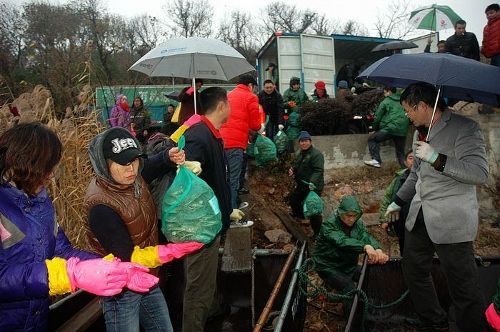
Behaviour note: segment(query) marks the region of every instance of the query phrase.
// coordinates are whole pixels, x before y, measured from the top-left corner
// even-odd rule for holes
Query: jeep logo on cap
[[[131,138],[126,138],[122,139],[116,138],[111,141],[112,145],[113,143],[113,147],[112,149],[113,153],[118,154],[122,152],[124,150],[131,148],[138,148],[136,142]]]

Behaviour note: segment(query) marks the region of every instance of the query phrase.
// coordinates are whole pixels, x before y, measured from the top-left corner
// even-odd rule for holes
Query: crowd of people
[[[229,92],[217,86],[201,90],[204,81],[200,80],[180,91],[178,108],[170,104],[164,118],[167,130],[157,135],[151,132],[151,116],[140,97],[136,95],[130,108],[126,96],[118,94],[110,118],[111,127],[91,139],[88,151],[95,176],[89,182],[83,204],[86,215],[84,231],[90,251],[82,251],[73,247],[58,224],[53,204],[46,191],[62,155],[62,145],[55,132],[40,123],[19,124],[0,135],[0,330],[47,331],[50,296],[65,294],[80,289],[100,296],[107,331],[173,331],[168,305],[158,285],[161,265],[183,258],[184,273],[182,332],[203,331],[208,318],[222,306],[217,297],[217,276],[220,246],[229,228],[253,226],[244,211],[248,204],[240,199],[247,190],[244,183],[248,160],[247,149],[253,137],[260,135],[273,140],[285,131],[289,141],[288,151],[294,155],[288,174],[295,184],[289,196],[290,215],[300,221],[306,218],[305,206],[310,193],[321,196],[324,186],[324,154],[313,145],[313,136],[300,128],[300,109],[307,100],[317,102],[330,97],[324,81],[317,81],[311,97],[304,93],[299,77],[292,77],[283,95],[277,89],[277,66],[271,62],[266,70],[270,77],[263,82],[263,90],[256,94],[256,79],[251,75],[241,75],[235,88]],[[397,161],[401,168],[386,189],[379,211],[381,227],[398,236],[404,277],[418,319],[411,322],[416,328],[448,331],[448,315],[440,305],[430,273],[434,254],[438,255],[447,281],[459,331],[486,331],[488,322],[498,330],[499,305],[491,304],[485,316],[486,304],[482,296],[473,249],[478,226],[477,186],[486,182],[489,172],[483,135],[477,123],[450,110],[433,85],[419,81],[401,91],[389,86],[384,88],[384,98],[377,109],[368,144],[371,159],[364,164],[378,168],[383,167],[378,144],[389,139],[394,142]],[[364,226],[360,204],[354,195],[343,196],[332,215],[323,220],[322,211],[307,215],[311,228],[312,257],[315,270],[327,287],[345,293],[356,288],[359,254],[366,254],[368,264],[385,264],[390,258]],[[194,241],[174,243],[162,238],[160,232],[162,200],[181,165],[193,172],[211,188],[216,199],[210,203],[220,216],[222,228],[207,244]],[[484,30],[483,46],[479,48],[476,37],[465,31],[466,21],[456,21],[454,35],[438,44],[438,50],[478,60],[480,51],[496,66],[500,65],[500,17],[498,4],[486,7],[488,23]],[[351,93],[347,81],[339,81],[334,96],[342,98]],[[414,125],[413,150],[405,151],[410,122]],[[183,143],[168,138],[183,134]],[[351,305],[348,300],[343,303],[345,313]]]

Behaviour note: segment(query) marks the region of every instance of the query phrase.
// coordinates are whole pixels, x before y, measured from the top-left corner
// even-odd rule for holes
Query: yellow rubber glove
[[[237,222],[241,220],[245,215],[241,210],[237,209],[233,209],[231,214],[230,215],[230,220],[233,221]]]
[[[139,246],[135,246],[131,258],[131,262],[137,263],[149,268],[154,268],[162,265],[162,264],[159,258],[158,250],[158,246],[152,246],[141,248]]]
[[[186,160],[183,165],[187,167],[190,170],[197,176],[202,172],[201,163],[197,161],[188,161]]]
[[[49,295],[60,295],[65,294],[71,292],[71,286],[68,274],[66,268],[66,260],[62,258],[56,257],[54,258],[45,260],[48,272],[48,277]]]

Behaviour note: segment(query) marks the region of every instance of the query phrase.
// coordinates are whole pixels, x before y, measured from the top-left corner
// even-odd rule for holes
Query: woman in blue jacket
[[[143,293],[158,282],[157,278],[148,274],[147,269],[137,265],[116,260],[104,260],[93,254],[75,249],[69,242],[63,231],[57,224],[54,207],[46,191],[45,187],[52,177],[54,169],[61,159],[62,145],[56,134],[40,123],[29,123],[19,125],[4,132],[0,137],[0,310],[0,331],[44,331],[48,330],[49,295],[57,295],[73,292],[79,288],[98,295],[112,295],[120,293],[124,286]]]

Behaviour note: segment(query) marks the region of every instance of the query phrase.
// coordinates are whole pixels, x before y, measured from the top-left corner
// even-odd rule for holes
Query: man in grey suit
[[[484,311],[486,307],[481,295],[472,243],[476,236],[478,225],[478,205],[476,195],[476,186],[485,183],[488,177],[488,167],[483,136],[479,125],[471,119],[452,113],[447,107],[440,97],[429,136],[426,138],[438,90],[432,85],[420,82],[407,87],[401,97],[401,103],[410,119],[419,130],[419,136],[414,144],[415,160],[410,175],[398,192],[395,201],[388,207],[386,215],[391,219],[397,216],[398,212],[405,202],[411,202],[406,224],[403,272],[413,304],[420,319],[417,323],[420,327],[437,330],[448,330],[448,320],[445,311],[440,307],[430,273],[434,251],[438,255],[448,282],[448,286],[455,310],[456,323],[460,331],[482,331],[486,329]]]

